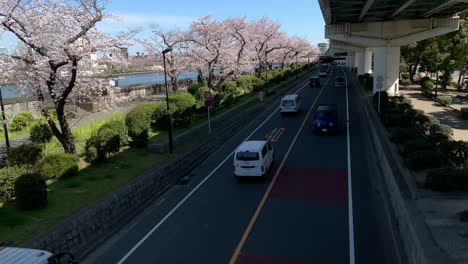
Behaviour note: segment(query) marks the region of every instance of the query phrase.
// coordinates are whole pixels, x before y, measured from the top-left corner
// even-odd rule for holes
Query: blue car
[[[328,104],[328,105],[322,104],[324,105],[318,105],[314,115],[313,128],[313,134],[328,133],[332,133],[334,134],[338,132],[338,117],[336,105],[332,105]]]

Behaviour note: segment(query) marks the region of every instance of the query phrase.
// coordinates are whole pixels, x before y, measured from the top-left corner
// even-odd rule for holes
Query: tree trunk
[[[203,85],[203,73],[201,69],[198,69],[197,81],[199,85],[200,84]]]
[[[57,116],[61,130],[61,134],[60,138],[58,137],[66,153],[75,154],[76,154],[76,150],[74,137],[71,131],[71,129],[66,119],[64,109],[65,108],[57,107],[56,112],[57,112]]]
[[[460,90],[463,88],[462,84],[463,84],[462,82],[467,69],[468,69],[464,67],[460,69],[458,81],[457,89]]]
[[[171,77],[171,81],[172,89],[174,93],[177,92],[178,88],[178,85],[177,78]]]
[[[447,70],[444,70],[442,83],[442,87],[443,89],[447,89],[447,87],[450,83],[451,72]]]
[[[214,69],[210,69],[208,75],[208,85],[209,89],[213,89],[213,91],[215,87],[214,86],[213,77],[214,79],[214,73],[213,75]]]

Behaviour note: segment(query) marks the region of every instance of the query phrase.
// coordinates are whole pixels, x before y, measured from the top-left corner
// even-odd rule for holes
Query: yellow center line
[[[275,174],[264,195],[260,203],[247,227],[234,253],[229,262],[229,264],[235,264],[241,249],[244,245],[247,238],[259,214],[263,207],[280,172],[292,149],[307,121],[318,99],[322,93],[327,84],[330,79],[330,77],[322,87],[320,91],[309,110],[300,127],[289,147],[280,165]]]
[[[270,140],[274,135],[278,129],[279,128],[275,128],[275,129],[271,131],[271,132],[266,135],[266,138],[269,142]]]
[[[282,134],[284,132],[285,128],[280,128],[276,134],[276,135],[273,136],[270,141],[272,142],[276,142]]]

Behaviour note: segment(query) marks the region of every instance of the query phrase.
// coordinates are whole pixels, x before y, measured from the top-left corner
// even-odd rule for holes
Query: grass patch
[[[162,154],[148,152],[146,149],[127,149],[116,155],[117,158],[107,163],[94,166],[90,166],[79,171],[77,175],[69,178],[65,178],[61,180],[48,185],[49,193],[48,204],[46,208],[30,211],[22,211],[17,208],[14,202],[6,205],[0,208],[0,232],[3,240],[14,240],[16,245],[29,239],[36,235],[58,221],[65,218],[80,209],[91,204],[102,197],[106,194],[124,185],[134,178],[140,175],[145,171],[155,165],[165,160],[169,156]]]

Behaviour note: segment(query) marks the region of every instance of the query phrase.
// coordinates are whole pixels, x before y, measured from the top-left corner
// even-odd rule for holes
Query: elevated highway
[[[396,94],[399,90],[398,79],[399,75],[400,47],[418,41],[448,33],[459,29],[459,19],[456,14],[468,8],[468,0],[359,0],[319,0],[320,5],[325,22],[325,37],[330,40],[330,53],[345,51],[349,52],[347,60],[348,67],[356,67],[359,74],[371,73],[372,57],[374,58],[374,93],[381,91],[386,91],[390,94]]]

